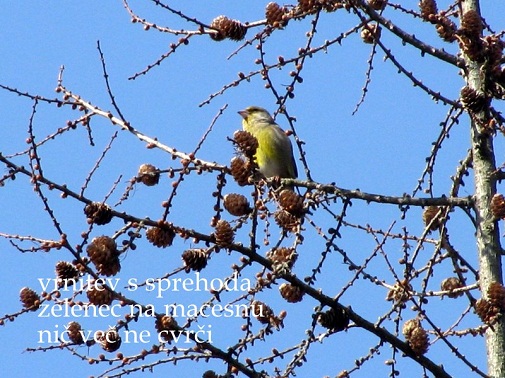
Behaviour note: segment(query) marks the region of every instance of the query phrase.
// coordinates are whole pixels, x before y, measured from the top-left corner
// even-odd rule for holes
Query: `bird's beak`
[[[238,113],[241,117],[242,115],[242,118],[246,119],[247,118],[249,114],[247,110],[240,110],[242,111],[238,111]]]

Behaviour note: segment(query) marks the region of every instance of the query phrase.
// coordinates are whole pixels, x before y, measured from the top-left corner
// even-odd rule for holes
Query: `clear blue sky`
[[[2,13],[3,38],[0,47],[0,84],[53,98],[60,66],[65,65],[64,86],[105,110],[112,110],[103,77],[97,44],[100,40],[114,94],[122,112],[134,127],[181,151],[192,151],[221,107],[228,105],[198,154],[201,159],[227,165],[235,152],[226,138],[241,127],[237,111],[253,104],[275,111],[275,99],[258,77],[229,90],[204,107],[197,106],[212,93],[236,79],[239,71],[247,73],[256,69],[257,50],[252,46],[227,59],[241,44],[232,41],[214,42],[206,36],[195,37],[164,62],[136,80],[127,79],[157,60],[178,37],[133,25],[120,0],[79,2],[5,2]],[[361,95],[370,49],[356,34],[308,60],[302,73],[304,82],[296,87],[294,99],[288,101],[288,112],[297,118],[296,131],[305,144],[306,157],[313,179],[347,188],[392,195],[413,192],[449,107],[438,105],[401,75],[379,52],[375,57],[368,95],[358,114],[351,115]],[[61,330],[69,318],[41,318],[31,312],[0,328],[0,366],[10,377],[53,377],[98,375],[109,367],[104,363],[91,366],[65,351],[26,353],[25,347],[38,347],[38,330]],[[45,175],[78,191],[116,128],[97,116],[92,124],[95,148],[89,146],[86,132],[82,128],[40,148]],[[72,260],[67,251],[21,254],[4,239],[0,239],[1,315],[19,311],[19,289],[25,285],[41,291],[38,279],[53,278],[55,262]],[[99,201],[108,193],[115,180],[122,176],[112,202],[116,202],[141,164],[150,163],[162,168],[179,166],[160,151],[146,149],[144,144],[122,131],[86,193],[89,198]],[[25,177],[20,176],[0,189],[0,232],[57,239],[57,234]],[[297,372],[299,377],[335,376],[340,370],[353,368],[354,360],[366,355],[377,340],[353,328],[314,345],[308,354],[309,362]],[[170,217],[174,223],[208,233],[214,199],[215,175],[190,176],[177,197]],[[402,63],[428,85],[455,100],[463,84],[455,68],[439,63],[396,41],[386,30],[382,40]],[[172,247],[160,251],[143,240],[122,259],[121,285],[133,278],[159,277],[180,266],[180,253],[194,244],[177,239]],[[253,358],[271,350],[299,343],[310,326],[310,312],[317,302],[307,297],[301,306],[287,304],[274,289],[260,296],[277,311],[287,309],[286,329],[268,338],[264,347],[244,353]],[[0,152],[5,155],[24,150],[32,101],[0,90]],[[263,19],[265,2],[205,1],[172,1],[172,6],[207,23],[220,14],[244,21]],[[408,225],[412,233],[422,233],[421,209],[411,209],[403,222],[396,206],[365,205],[356,201],[348,214],[347,221],[386,230],[396,219],[395,232]],[[449,192],[450,178],[469,147],[468,120],[463,117],[441,149],[434,177],[434,196]],[[160,203],[169,196],[171,180],[164,176],[157,188],[138,186],[120,210],[158,220],[163,212]],[[342,302],[373,320],[387,311],[386,290],[358,280]],[[278,32],[266,42],[266,60],[272,64],[279,56],[290,57],[305,43],[310,24],[309,20],[291,23],[285,32]],[[49,199],[72,245],[80,243],[80,233],[87,229],[81,204],[48,192]],[[69,109],[58,110],[55,106],[39,105],[33,124],[38,141],[79,115]],[[315,39],[315,47],[352,27],[357,19],[343,11],[323,15]],[[335,296],[352,275],[335,253],[315,285]],[[307,239],[299,249],[300,259],[295,272],[300,278],[309,275],[325,246],[308,224]],[[338,243],[361,264],[377,245],[371,236],[348,228]],[[155,367],[155,376],[199,377],[208,368],[223,373],[222,363],[196,364],[183,362]],[[192,26],[149,2],[131,2],[138,15],[175,30]],[[471,262],[475,262],[475,249],[469,220],[457,212],[453,218],[451,237]],[[237,341],[241,319],[212,319],[199,325],[212,327],[214,340],[221,349]],[[456,377],[470,375],[469,369],[453,359],[450,351],[439,342],[426,355]],[[161,299],[141,291],[132,294],[138,299],[161,306],[167,303],[201,303],[208,297],[203,293],[173,292]],[[455,323],[465,304],[433,298],[434,317],[444,329]],[[223,252],[213,257],[206,273],[210,279],[227,275],[240,256]],[[391,358],[390,348],[384,346],[380,353],[354,376],[387,376],[389,369],[382,361]],[[436,40],[433,26],[417,23],[412,31],[412,20],[403,14],[398,23],[421,38],[426,36],[453,53],[455,48]],[[485,371],[485,354],[482,337],[460,344],[467,357]],[[503,29],[503,2],[482,2],[483,15],[495,30]],[[115,323],[115,318],[81,320],[86,329],[101,329]],[[382,259],[369,269],[391,284],[395,282]],[[90,236],[111,235],[123,224],[118,221],[94,229]],[[271,73],[279,90],[289,81],[290,67]],[[386,251],[395,265],[402,254],[401,242],[388,243]],[[423,376],[419,368],[409,363],[400,366],[404,376]],[[126,343],[121,350],[125,355],[138,353],[143,347]],[[431,284],[451,275],[451,267],[445,264]],[[230,180],[224,192],[250,193],[250,189],[239,188]],[[325,230],[335,224],[326,214],[317,220]],[[153,330],[152,319],[142,319],[137,328]],[[463,197],[472,193],[471,179],[459,194]],[[247,245],[247,226],[236,237]],[[277,227],[271,222],[272,243],[278,239]],[[102,351],[96,346],[90,349],[89,355],[96,358]],[[301,180],[306,178],[302,164],[297,160]],[[430,244],[423,253],[430,257],[433,248]],[[15,160],[28,167],[26,156]],[[287,129],[287,121],[279,116],[278,122]],[[78,352],[86,355],[89,350],[82,346]],[[251,37],[260,29],[252,29],[246,37]],[[255,267],[248,272],[251,279],[257,271]],[[405,320],[414,313],[406,311]],[[278,362],[282,367],[289,358]]]

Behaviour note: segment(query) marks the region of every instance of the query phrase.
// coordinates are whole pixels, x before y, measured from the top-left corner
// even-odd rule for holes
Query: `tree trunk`
[[[475,182],[475,207],[477,223],[477,243],[479,262],[479,281],[482,294],[486,298],[489,285],[493,282],[502,283],[501,250],[498,225],[490,208],[491,199],[496,192],[496,182],[494,175],[496,169],[492,135],[485,128],[487,117],[484,110],[481,114],[474,114],[471,120],[471,133]],[[503,315],[494,326],[486,331],[486,343],[488,363],[488,376],[495,378],[505,377],[505,320]],[[485,93],[485,70],[482,63],[476,62],[465,56],[467,85],[479,93]],[[473,9],[480,14],[479,0],[464,0],[462,4],[462,15]]]

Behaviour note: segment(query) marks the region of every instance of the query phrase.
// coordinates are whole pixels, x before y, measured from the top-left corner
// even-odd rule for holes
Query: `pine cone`
[[[493,306],[490,302],[483,298],[481,298],[476,302],[475,309],[477,314],[481,320],[485,323],[489,324],[493,323],[496,318],[500,312],[500,308]]]
[[[430,206],[426,207],[423,213],[423,221],[426,228],[429,224],[431,229],[429,230],[434,231],[439,229],[441,225],[440,220],[440,215],[438,215],[438,214],[441,209],[441,207],[435,206]]]
[[[292,303],[296,303],[301,301],[303,297],[304,293],[302,289],[300,287],[290,284],[284,283],[280,285],[279,290],[281,294],[281,295],[287,302]]]
[[[326,0],[321,4],[322,8],[324,11],[329,13],[334,12],[339,9],[346,7],[349,8],[350,6],[348,2],[344,5],[343,1],[339,0]],[[377,0],[380,1],[382,0]]]
[[[412,333],[414,329],[420,326],[420,322],[419,319],[412,319],[405,322],[402,331],[403,335],[408,339]]]
[[[219,220],[216,225],[214,234],[217,245],[223,248],[227,248],[233,243],[234,239],[234,232],[231,226],[227,221],[223,220]]]
[[[207,370],[207,371],[203,373],[202,378],[220,378],[221,376],[215,373],[215,372],[211,370]]]
[[[157,227],[153,227],[149,228],[146,232],[146,236],[147,240],[155,246],[161,248],[165,248],[172,245],[175,236],[175,232],[172,224],[164,221],[159,221]]]
[[[159,169],[154,166],[150,164],[144,164],[139,167],[139,168],[136,180],[137,182],[141,182],[145,185],[148,186],[153,186],[159,183],[160,174]]]
[[[301,12],[304,13],[315,13],[318,9],[318,1],[316,0],[298,0],[298,6]]]
[[[302,217],[304,213],[304,208],[303,197],[299,195],[293,191],[288,189],[285,189],[281,191],[278,199],[280,206],[285,210],[291,214],[296,217]]]
[[[238,130],[234,133],[233,138],[238,148],[243,155],[252,160],[256,152],[259,145],[257,139],[252,134],[247,131]]]
[[[120,348],[121,344],[121,338],[117,330],[112,328],[105,332],[101,332],[97,335],[97,339],[104,350],[108,352],[115,352]]]
[[[487,292],[488,300],[491,305],[496,307],[500,309],[501,313],[505,311],[505,289],[500,283],[496,282],[492,282],[488,288]]]
[[[453,21],[444,16],[437,16],[436,19],[436,24],[437,24],[436,28],[437,32],[441,38],[445,41],[450,43],[456,41],[456,32],[457,28]]]
[[[419,4],[421,14],[421,18],[425,21],[433,23],[435,22],[437,13],[438,13],[436,1],[434,0],[421,0]]]
[[[79,272],[76,267],[72,264],[65,261],[59,261],[56,265],[55,269],[57,277],[59,281],[58,283],[59,287],[67,286],[71,286],[79,277]]]
[[[250,310],[252,314],[260,323],[265,324],[275,325],[276,319],[275,315],[273,311],[269,306],[262,302],[256,300],[251,303]]]
[[[292,248],[280,247],[282,248],[277,248],[268,252],[266,258],[271,261],[274,266],[279,265],[283,265],[290,269],[291,269],[296,261],[298,256],[294,249]]]
[[[27,287],[23,287],[20,291],[20,300],[22,303],[24,308],[29,310],[32,311],[36,311],[40,306],[41,299],[39,295],[33,290]]]
[[[92,287],[89,288],[86,293],[90,303],[97,306],[105,305],[109,305],[113,302],[114,297],[113,293],[107,289],[102,285],[96,282],[93,282]]]
[[[492,74],[495,76],[501,76],[501,70],[500,66],[502,57],[503,56],[502,52],[505,47],[505,42],[501,40],[498,36],[494,35],[489,35],[484,38],[484,43],[486,48],[487,54],[487,60],[490,67],[494,67],[495,72]]]
[[[426,353],[428,349],[429,345],[429,340],[427,332],[422,328],[421,324],[419,319],[412,319],[405,322],[402,331],[408,343],[413,350],[417,355],[422,355]]]
[[[235,181],[241,186],[251,185],[252,181],[250,178],[252,178],[252,166],[246,161],[239,157],[232,158],[230,169],[232,175]]]
[[[380,39],[381,33],[381,28],[375,23],[369,23],[363,27],[360,34],[362,39],[364,43],[369,44],[373,44],[376,40]]]
[[[118,273],[121,268],[119,258],[119,254],[116,243],[113,239],[107,236],[101,236],[93,239],[87,248],[87,254],[95,266],[99,274],[107,276],[112,276]]]
[[[468,10],[463,16],[461,22],[461,27],[460,32],[464,35],[471,39],[479,39],[482,33],[483,29],[483,25],[482,20],[480,16],[477,11],[473,10]]]
[[[287,232],[296,232],[300,223],[300,220],[285,210],[277,210],[274,214],[274,218],[277,225]]]
[[[155,323],[155,327],[158,333],[165,341],[169,342],[173,340],[177,336],[181,333],[177,321],[173,317],[168,315],[165,315],[157,318]]]
[[[461,102],[465,109],[472,113],[478,113],[486,109],[489,105],[489,100],[481,93],[476,91],[468,86],[462,88],[460,95]]]
[[[96,202],[91,202],[84,207],[84,212],[87,217],[89,224],[93,223],[99,225],[103,225],[107,224],[113,219],[112,210],[107,204]]]
[[[184,251],[182,255],[182,259],[184,263],[186,272],[188,272],[191,270],[199,272],[207,266],[208,257],[205,249],[189,249]]]
[[[249,214],[252,210],[248,201],[246,197],[240,194],[233,193],[225,195],[223,203],[224,207],[231,215],[238,216],[243,216]]]
[[[239,21],[230,19],[222,15],[215,18],[212,22],[210,26],[211,28],[216,30],[218,32],[210,34],[211,38],[216,41],[221,41],[227,38],[237,41],[241,40],[246,36],[247,28]]]
[[[410,339],[407,341],[417,356],[418,355],[424,355],[428,351],[429,345],[429,338],[427,332],[423,328],[419,327],[414,329],[410,336]]]
[[[329,311],[323,312],[318,315],[318,321],[322,327],[338,332],[346,329],[349,323],[349,318],[347,312],[343,309],[339,309],[331,308]]]
[[[83,344],[84,342],[81,325],[77,322],[73,321],[68,324],[66,329],[68,334],[69,339],[72,343],[79,344]]]
[[[385,8],[387,1],[388,0],[368,0],[368,3],[374,10],[379,11],[383,10]]]
[[[400,282],[395,283],[394,287],[388,292],[386,299],[389,301],[394,301],[399,303],[403,303],[407,301],[411,298],[413,290],[412,286],[406,278]]]
[[[456,289],[463,287],[463,285],[459,279],[460,278],[454,277],[450,277],[448,278],[443,280],[441,284],[441,290],[446,291],[452,291]],[[461,296],[465,293],[461,292],[455,293],[450,292],[450,293],[446,295],[450,298],[456,298]]]
[[[491,201],[491,210],[495,218],[500,219],[505,219],[505,197],[501,194],[496,193],[493,197]]]
[[[265,13],[267,24],[275,28],[280,28],[286,26],[288,22],[284,17],[287,12],[287,8],[278,4],[274,2],[269,2],[266,7]]]

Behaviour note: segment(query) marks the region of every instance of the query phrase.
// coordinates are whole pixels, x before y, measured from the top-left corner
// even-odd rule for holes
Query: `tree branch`
[[[282,183],[285,185],[295,185],[299,187],[303,187],[316,190],[330,194],[334,194],[340,197],[348,199],[360,199],[369,202],[383,203],[404,206],[441,206],[462,207],[464,208],[473,206],[473,197],[445,197],[423,198],[414,198],[407,194],[400,196],[392,196],[380,194],[369,193],[358,190],[351,190],[338,187],[333,184],[323,184],[311,181],[306,181],[290,179],[281,179]]]

